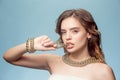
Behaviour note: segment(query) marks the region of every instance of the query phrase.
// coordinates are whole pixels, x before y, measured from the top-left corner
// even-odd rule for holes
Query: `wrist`
[[[26,52],[33,53],[36,51],[34,47],[34,38],[31,38],[27,40],[26,43]]]

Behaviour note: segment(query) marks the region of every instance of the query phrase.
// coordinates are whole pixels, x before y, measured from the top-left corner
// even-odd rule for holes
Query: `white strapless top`
[[[50,75],[50,76],[48,80],[87,80],[87,79],[74,76],[61,75],[57,74],[54,74]]]

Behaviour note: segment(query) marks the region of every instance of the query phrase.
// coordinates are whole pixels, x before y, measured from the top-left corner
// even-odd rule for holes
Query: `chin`
[[[67,52],[69,53],[73,53],[77,51],[75,50],[69,50],[68,48]]]
[[[67,49],[67,52],[70,53],[76,53],[80,51],[82,49],[75,48],[71,48],[73,49]]]

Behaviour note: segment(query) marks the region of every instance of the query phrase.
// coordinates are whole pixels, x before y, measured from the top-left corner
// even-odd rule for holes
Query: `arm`
[[[50,58],[51,60],[50,56],[53,57],[49,54],[26,54],[26,43],[22,43],[24,44],[21,44],[12,48],[11,48],[5,52],[5,54],[3,56],[4,59],[8,62],[15,65],[21,66],[34,68],[45,69],[49,69],[49,67],[48,62]],[[39,51],[43,50],[41,51],[45,50],[43,51],[50,50],[55,50],[56,48],[56,47],[52,41],[46,36],[41,36],[34,39],[34,46],[35,50],[41,50]]]

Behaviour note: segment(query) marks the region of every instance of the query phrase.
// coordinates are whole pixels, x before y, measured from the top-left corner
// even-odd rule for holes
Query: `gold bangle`
[[[29,52],[29,38],[26,42],[26,52]]]
[[[28,39],[26,43],[26,50],[27,52],[31,53],[35,52],[34,45],[34,38],[30,38],[32,39]]]

